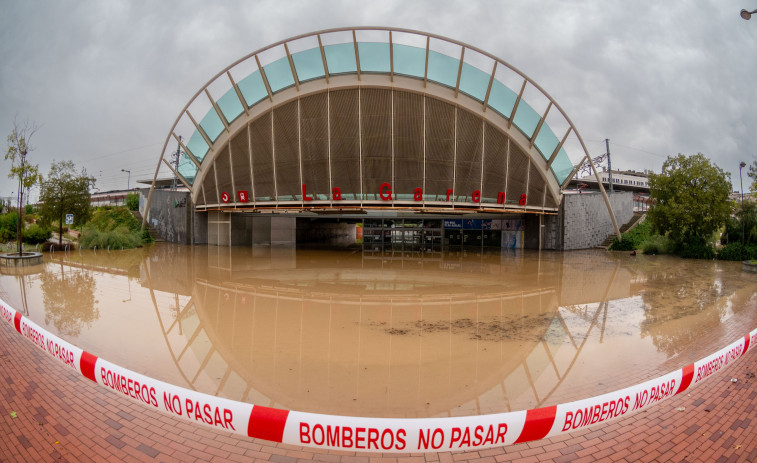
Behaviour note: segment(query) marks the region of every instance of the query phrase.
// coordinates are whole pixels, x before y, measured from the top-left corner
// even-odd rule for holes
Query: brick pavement
[[[34,461],[45,462],[132,461],[188,462],[193,461],[227,462],[271,461],[282,463],[305,461],[341,462],[506,462],[629,462],[633,461],[714,462],[757,462],[757,351],[750,351],[740,360],[689,391],[644,411],[615,422],[544,440],[481,451],[403,455],[313,450],[241,437],[184,422],[151,410],[103,388],[52,360],[19,335],[6,323],[0,323],[0,451],[0,462]],[[696,360],[745,334],[757,317],[757,301],[752,301],[749,308],[721,329],[686,352],[678,362]],[[678,367],[663,365],[656,369],[666,372]]]

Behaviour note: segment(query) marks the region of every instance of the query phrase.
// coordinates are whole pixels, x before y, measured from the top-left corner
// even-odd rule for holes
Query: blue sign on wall
[[[460,219],[444,219],[443,223],[443,227],[446,229],[462,229],[463,227],[462,220]]]
[[[469,230],[480,230],[482,226],[482,220],[480,219],[464,219],[463,222],[464,229]]]

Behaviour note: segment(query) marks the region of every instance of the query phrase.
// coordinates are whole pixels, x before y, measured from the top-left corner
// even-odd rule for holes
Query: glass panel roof
[[[217,103],[227,121],[231,122],[237,118],[244,110],[235,90],[232,86],[217,102]]]
[[[374,72],[387,73],[391,72],[389,45],[388,43],[377,43],[373,42],[369,43],[364,43],[358,42],[361,72]]]
[[[424,79],[425,71],[425,49],[399,44],[393,44],[394,73]]]
[[[437,52],[430,50],[428,60],[428,79],[449,87],[455,88],[457,83],[457,76],[459,65],[459,60]]]
[[[209,148],[205,140],[198,131],[195,131],[190,138],[186,146],[199,162],[203,160],[209,149]]]
[[[352,43],[343,43],[324,46],[328,69],[330,74],[351,73],[357,72],[357,67],[355,59],[354,46]]]
[[[319,48],[311,48],[313,49],[306,50],[292,54],[292,57],[299,81],[302,82],[318,78],[324,77],[325,75],[321,54]]]
[[[513,122],[529,139],[532,136],[541,117],[531,106],[522,99],[520,100],[516,113],[513,118]]]
[[[196,166],[186,154],[182,154],[178,167],[178,171],[190,184],[193,184],[196,174],[197,170],[198,170]]]
[[[489,107],[490,107],[499,113],[505,118],[509,118],[517,98],[517,94],[500,82],[496,80],[492,84],[492,88],[490,92],[490,96],[488,102]]]
[[[557,179],[558,183],[562,184],[570,174],[574,167],[564,148],[561,148],[552,165],[551,168],[555,175]]]
[[[536,138],[534,144],[541,153],[545,160],[548,160],[559,143],[559,141],[550,128],[545,124],[542,125],[539,133]]]
[[[463,63],[459,90],[482,102],[484,101],[489,83],[490,75],[479,69],[466,63]]]
[[[267,79],[272,92],[276,92],[294,85],[294,79],[288,59],[285,57],[277,60],[263,67]]]
[[[259,70],[258,70],[246,77],[237,84],[241,92],[249,107],[255,104],[268,96],[268,93]]]
[[[219,117],[215,110],[211,108],[199,124],[205,132],[212,142],[218,137],[225,127]]]

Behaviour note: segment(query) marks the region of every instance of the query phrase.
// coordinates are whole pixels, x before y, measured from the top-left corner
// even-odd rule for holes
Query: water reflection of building
[[[614,263],[605,262],[606,272],[583,272],[596,278],[562,286],[565,271],[575,277],[575,268],[596,264],[565,255],[548,255],[534,262],[516,254],[444,255],[428,258],[403,258],[395,254],[341,254],[326,260],[323,253],[271,248],[249,252],[212,247],[195,249],[191,266],[180,257],[174,266],[182,273],[166,278],[163,259],[146,261],[142,274],[145,286],[166,291],[173,281],[193,282],[188,302],[171,316],[156,308],[168,347],[189,387],[235,399],[286,408],[326,413],[384,416],[434,416],[493,412],[511,407],[515,409],[544,405],[574,365],[591,329],[601,329],[600,313],[608,308],[596,299],[597,285],[604,300],[629,296],[630,275]]]
[[[22,309],[24,294],[29,293],[30,318],[78,345],[125,367],[184,387],[259,404],[336,413],[414,416],[478,413],[543,406],[598,393],[596,370],[601,369],[604,392],[620,388],[630,366],[653,370],[662,360],[671,369],[687,359],[679,354],[705,333],[729,333],[723,321],[751,309],[755,291],[754,279],[726,262],[682,262],[662,256],[646,258],[600,252],[556,253],[445,253],[416,257],[403,252],[331,253],[280,248],[236,248],[158,245],[138,251],[57,253],[47,258],[44,270],[58,276],[72,272],[90,275],[98,282],[92,326],[72,340],[65,324],[54,323],[71,315],[88,325],[87,312],[71,312],[45,303],[41,277],[0,275],[3,299]],[[131,342],[139,329],[138,346]],[[138,278],[143,290],[130,281]],[[123,301],[134,292],[134,302]]]

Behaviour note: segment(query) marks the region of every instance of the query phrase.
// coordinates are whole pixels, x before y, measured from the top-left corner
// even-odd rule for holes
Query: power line
[[[130,148],[120,151],[108,154],[107,154],[81,159],[85,161],[97,159],[113,156],[143,149],[153,147],[158,145],[162,145],[162,142],[158,142],[156,143],[151,143],[151,144],[138,147]]]
[[[620,146],[629,149],[637,151],[646,153],[655,156],[663,158],[667,158],[667,156],[662,154],[656,153],[646,150],[639,148],[634,147],[625,145],[615,142],[614,143],[615,146]]]

